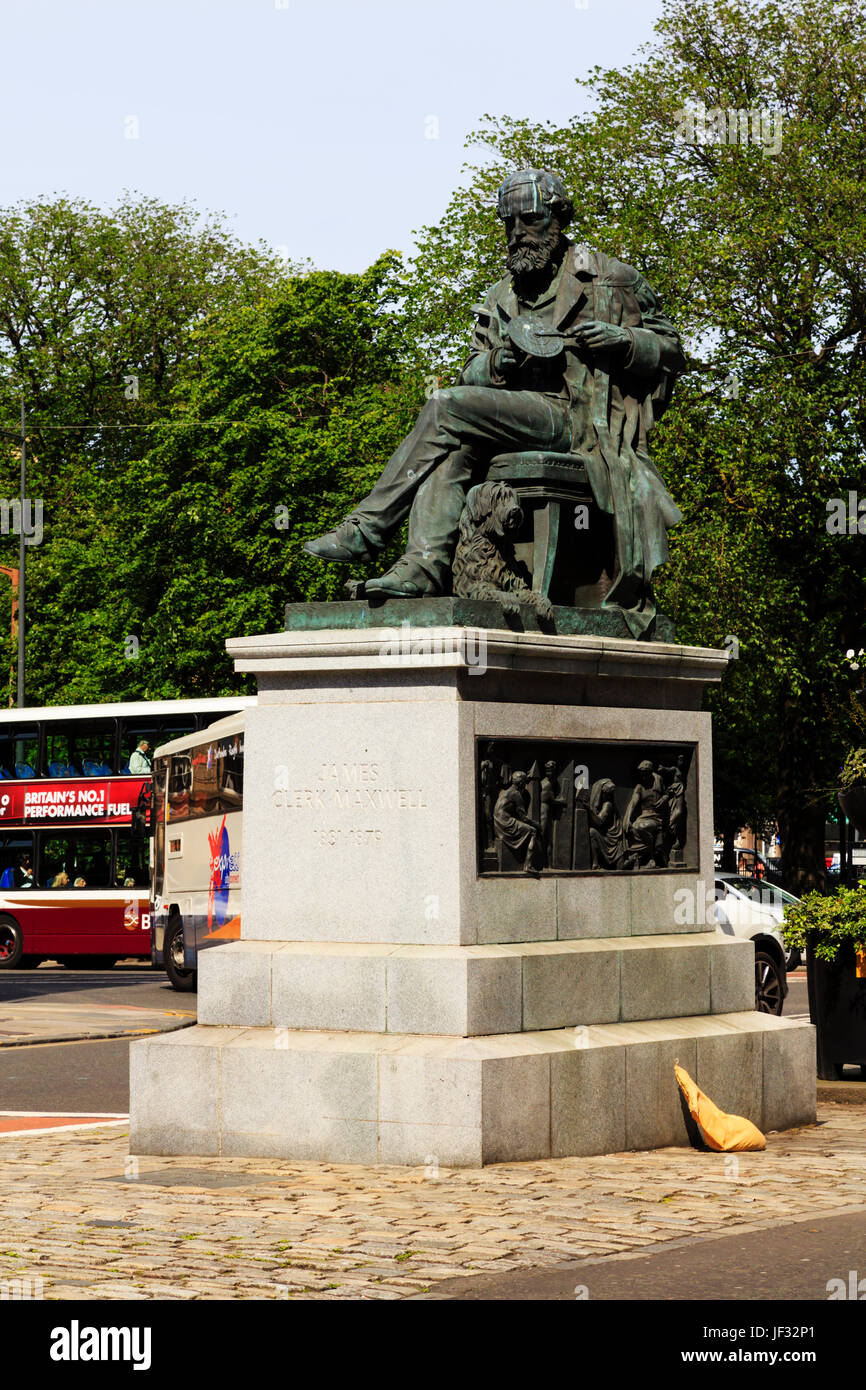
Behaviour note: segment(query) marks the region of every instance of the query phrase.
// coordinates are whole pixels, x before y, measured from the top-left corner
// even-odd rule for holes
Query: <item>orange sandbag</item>
[[[743,1117],[724,1113],[703,1093],[689,1075],[679,1064],[675,1062],[675,1075],[690,1112],[698,1127],[704,1141],[711,1150],[726,1152],[766,1149],[766,1140],[764,1136],[751,1121]]]

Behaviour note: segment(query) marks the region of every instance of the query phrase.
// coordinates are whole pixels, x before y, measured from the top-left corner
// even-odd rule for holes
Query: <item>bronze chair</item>
[[[612,517],[600,510],[595,504],[582,456],[542,451],[528,451],[496,455],[490,462],[485,481],[507,483],[517,495],[524,514],[524,523],[514,542],[515,554],[532,576],[532,588],[548,597],[555,604],[579,608],[600,606],[614,581],[615,547]]]

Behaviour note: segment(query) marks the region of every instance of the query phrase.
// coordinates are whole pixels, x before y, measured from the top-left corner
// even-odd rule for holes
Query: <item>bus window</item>
[[[185,752],[171,756],[168,784],[168,802],[166,818],[170,823],[189,818],[190,810],[190,796],[192,780],[192,771],[190,755]]]
[[[45,758],[47,775],[51,777],[108,776],[114,772],[114,753],[115,733],[114,720],[101,720],[85,721],[77,720],[68,724],[53,721],[45,723]]]
[[[81,770],[72,763],[72,752],[71,741],[66,727],[53,724],[46,724],[45,751],[45,771],[49,777],[67,777],[80,775]]]
[[[80,769],[83,776],[111,776],[115,770],[115,721],[101,720],[97,721],[77,723],[73,729],[73,739],[72,760]]]
[[[225,755],[222,761],[222,772],[218,810],[223,814],[242,809],[243,791],[243,773],[244,743],[243,734],[238,734],[231,738],[222,740],[221,747]]]
[[[195,731],[195,718],[191,716],[178,716],[173,718],[169,717],[163,718],[160,722],[157,743],[165,743],[180,737],[184,737]]]
[[[133,837],[131,831],[124,828],[117,831],[116,845],[114,886],[127,888],[138,887],[147,887],[149,883],[149,867],[147,861],[147,842],[138,837]]]
[[[154,800],[152,825],[154,829],[154,874],[153,891],[155,896],[159,896],[163,893],[165,837],[165,807],[167,772],[167,762],[162,758],[155,763],[153,796]]]
[[[189,800],[189,817],[198,817],[215,814],[219,804],[219,785],[221,769],[220,744],[216,742],[208,742],[191,752],[192,776],[192,784]]]
[[[42,836],[39,873],[40,887],[73,887],[104,888],[109,886],[110,858],[110,835],[108,830],[88,833],[46,834]]]
[[[38,727],[36,723],[4,723],[0,727],[0,778],[28,778],[36,776],[38,757]]]
[[[227,738],[203,741],[197,748],[172,756],[168,788],[168,822],[175,823],[181,819],[192,819],[240,810],[242,805],[243,781],[243,735],[235,735]]]
[[[35,886],[32,871],[34,861],[33,854],[33,835],[28,833],[17,833],[0,837],[0,889],[4,890],[20,888],[26,886]],[[28,864],[31,870],[30,875],[26,872]]]
[[[193,732],[195,728],[195,717],[191,715],[174,717],[130,719],[122,722],[121,727],[119,773],[128,775],[130,757],[142,739],[146,739],[150,745],[150,757],[158,745]]]

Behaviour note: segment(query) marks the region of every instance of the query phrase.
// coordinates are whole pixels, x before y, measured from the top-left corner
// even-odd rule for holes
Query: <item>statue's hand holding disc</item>
[[[505,343],[495,350],[493,361],[494,368],[499,374],[506,378],[517,371],[522,361],[522,355],[519,356],[510,340],[506,339]]]
[[[569,333],[578,346],[586,347],[594,351],[614,350],[624,348],[631,343],[631,337],[627,330],[619,326],[595,320],[577,324]]]
[[[509,321],[505,330],[509,339],[516,349],[526,356],[545,359],[555,357],[563,350],[564,342],[562,334],[556,330],[545,326],[528,316],[519,315]]]

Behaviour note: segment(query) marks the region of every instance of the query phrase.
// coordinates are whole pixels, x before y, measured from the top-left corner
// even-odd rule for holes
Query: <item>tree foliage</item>
[[[862,644],[866,593],[863,537],[828,533],[828,503],[864,486],[866,323],[866,8],[861,0],[838,0],[820,8],[807,0],[731,3],[726,0],[668,0],[653,43],[628,68],[594,71],[586,81],[593,109],[561,129],[512,117],[488,118],[473,143],[484,151],[438,226],[422,230],[409,307],[419,334],[448,369],[458,361],[468,305],[501,271],[502,243],[494,212],[496,187],[508,171],[531,164],[553,169],[575,193],[576,221],[570,233],[643,269],[686,338],[692,358],[656,439],[657,460],[686,519],[672,538],[672,561],[660,577],[659,592],[685,642],[727,647],[737,654],[721,691],[710,699],[715,714],[717,813],[719,828],[772,813],[778,818],[785,856],[802,884],[821,882],[826,792],[845,743],[839,741],[849,686],[840,675],[840,653]],[[725,140],[712,113],[706,140],[687,121],[701,109],[724,111]],[[742,112],[747,113],[749,143],[742,143]]]
[[[45,540],[27,550],[27,695],[29,704],[226,693],[240,686],[224,654],[226,636],[278,626],[287,599],[333,596],[344,576],[302,556],[301,541],[341,517],[374,477],[403,432],[420,397],[417,381],[400,379],[403,344],[392,303],[399,291],[397,258],[385,255],[364,277],[312,272],[236,242],[218,217],[201,222],[190,208],[129,199],[109,214],[62,198],[0,212],[0,419],[9,430],[0,485],[9,499],[19,491],[15,431],[20,392],[25,393],[30,459],[28,493],[43,501]],[[8,535],[1,544],[6,565],[17,566],[17,538]],[[13,651],[6,641],[11,687]]]
[[[194,694],[238,688],[223,649],[227,635],[280,629],[286,602],[341,597],[346,573],[303,554],[302,541],[337,523],[370,486],[413,419],[422,397],[417,379],[400,377],[399,327],[387,308],[393,296],[394,256],[385,256],[362,275],[315,272],[293,277],[267,298],[223,315],[196,334],[195,367],[182,380],[172,414],[156,429],[149,454],[126,471],[125,490],[141,519],[140,543],[130,554],[126,591],[136,593],[144,621],[142,645],[156,687]]]
[[[833,963],[848,942],[859,952],[863,950],[866,937],[866,884],[861,883],[852,890],[841,885],[834,894],[826,895],[816,892],[807,893],[799,903],[787,908],[784,920],[784,935],[787,946],[805,952],[807,943],[807,933],[811,933],[816,958]]]

